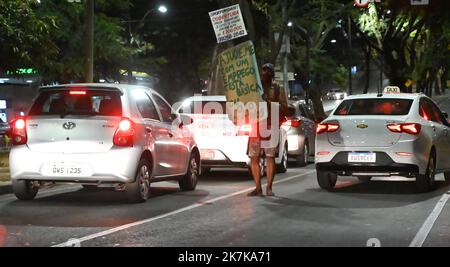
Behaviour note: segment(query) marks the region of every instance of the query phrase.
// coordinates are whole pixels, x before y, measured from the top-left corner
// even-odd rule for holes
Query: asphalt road
[[[180,192],[176,183],[153,184],[153,196],[148,202],[141,204],[126,204],[122,194],[107,189],[91,190],[82,189],[78,186],[63,186],[42,191],[34,202],[20,202],[10,195],[0,196],[0,242],[4,236],[4,246],[46,246],[65,245],[69,239],[81,239],[81,246],[280,246],[366,246],[368,241],[374,238],[384,246],[409,246],[441,198],[450,188],[439,175],[438,190],[424,194],[416,194],[413,182],[404,180],[392,181],[376,180],[365,184],[351,178],[341,179],[335,192],[326,192],[319,189],[315,179],[315,172],[312,165],[306,168],[291,167],[287,173],[276,177],[277,184],[273,187],[277,197],[262,197],[250,198],[245,195],[253,186],[245,171],[219,171],[202,178],[197,190],[192,192]],[[447,203],[423,245],[450,245],[450,233],[448,229],[449,204]]]
[[[177,183],[163,183],[153,184],[151,199],[144,204],[127,204],[122,193],[108,189],[86,190],[77,185],[68,185],[42,190],[35,201],[29,202],[18,201],[12,194],[0,195],[0,246],[50,246],[67,245],[68,239],[83,246],[214,246],[220,247],[237,246],[365,246],[369,243],[384,246],[450,246],[450,209],[449,196],[450,184],[445,183],[442,175],[438,175],[438,189],[430,193],[416,194],[413,181],[399,178],[392,181],[377,179],[368,183],[362,183],[353,178],[340,178],[335,192],[327,192],[319,189],[313,164],[303,169],[291,164],[287,174],[277,175],[274,187],[275,197],[262,197],[250,198],[245,195],[254,186],[246,171],[217,171],[201,179],[195,192],[180,192]],[[439,102],[445,110],[450,111],[450,98],[442,98]]]

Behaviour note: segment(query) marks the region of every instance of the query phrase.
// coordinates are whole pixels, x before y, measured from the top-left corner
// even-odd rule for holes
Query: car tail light
[[[250,136],[250,135],[252,131],[252,126],[249,124],[245,124],[247,125],[242,125],[239,130],[237,134],[239,136]]]
[[[135,126],[134,122],[127,118],[123,118],[119,124],[119,125],[114,135],[113,141],[114,145],[124,147],[132,147],[134,143],[135,127]]]
[[[413,135],[416,135],[420,133],[421,129],[421,125],[416,123],[405,123],[401,124],[388,124],[387,127],[391,132],[400,133],[405,133]]]
[[[26,122],[24,119],[19,119],[15,121],[12,128],[12,139],[13,145],[22,145],[27,143],[27,139]]]
[[[288,126],[296,128],[300,127],[302,122],[301,120],[288,120],[282,123],[283,126]]]
[[[339,124],[335,123],[323,123],[318,125],[316,130],[317,134],[321,134],[326,132],[330,132],[329,133],[338,131],[340,127]]]

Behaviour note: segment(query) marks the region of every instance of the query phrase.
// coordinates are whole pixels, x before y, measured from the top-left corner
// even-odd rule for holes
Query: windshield
[[[29,114],[30,116],[53,115],[58,115],[62,117],[69,115],[79,115],[102,116],[122,116],[122,107],[119,93],[111,91],[91,90],[81,91],[59,90],[57,91],[45,91],[41,93],[30,110]]]
[[[413,100],[401,99],[354,99],[352,100],[346,100],[342,102],[333,115],[341,116],[356,115],[388,115],[399,116],[408,114],[412,104]]]

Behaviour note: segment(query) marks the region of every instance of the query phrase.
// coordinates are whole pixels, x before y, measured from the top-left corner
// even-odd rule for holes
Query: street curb
[[[12,192],[12,186],[11,182],[0,182],[0,195],[7,194],[13,193]]]

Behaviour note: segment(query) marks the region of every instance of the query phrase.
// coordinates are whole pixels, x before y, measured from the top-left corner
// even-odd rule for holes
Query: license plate
[[[45,176],[58,177],[87,177],[92,175],[92,171],[90,168],[83,164],[72,164],[58,163],[54,163],[52,164],[48,164],[44,166],[42,170],[42,174]]]
[[[376,153],[349,153],[348,156],[348,162],[351,163],[376,163]]]
[[[208,150],[210,151],[203,151],[199,154],[201,154],[201,159],[211,160],[215,158],[215,152],[212,150]]]

